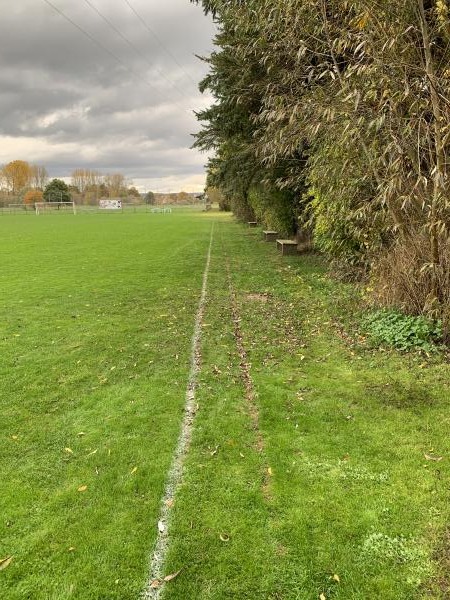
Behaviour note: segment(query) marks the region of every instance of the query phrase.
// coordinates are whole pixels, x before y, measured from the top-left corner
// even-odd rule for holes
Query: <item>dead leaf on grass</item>
[[[130,474],[132,475],[136,473],[138,469],[137,467],[134,467],[131,472]]]
[[[165,502],[165,503],[168,508],[172,508],[174,505],[174,500],[172,499],[167,499]]]
[[[424,455],[425,459],[429,461],[439,462],[444,458],[441,456],[436,456],[428,454],[425,453]]]
[[[85,492],[87,489],[87,485],[83,485],[79,487],[77,491],[80,492]]]
[[[10,556],[3,559],[0,559],[0,571],[6,569],[11,563],[13,559],[13,556]]]
[[[326,597],[322,592],[319,597],[319,600],[326,600]]]
[[[339,575],[335,574],[334,574],[332,578],[335,582],[340,583],[340,579]]]
[[[71,448],[67,447],[63,449],[65,450],[64,451],[69,454],[73,454],[73,450]]]
[[[220,539],[223,542],[229,542],[230,540],[230,536],[224,533],[219,535]]]
[[[181,573],[182,569],[180,569],[180,570],[174,573],[168,575],[164,577],[164,582],[169,582],[173,580]]]
[[[152,589],[158,589],[160,587],[162,582],[160,580],[156,579],[151,582],[150,587]]]
[[[271,467],[268,467],[267,472],[269,476],[273,476],[273,472]]]

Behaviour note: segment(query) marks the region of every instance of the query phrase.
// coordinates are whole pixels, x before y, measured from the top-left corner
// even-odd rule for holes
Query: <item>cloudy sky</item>
[[[0,165],[18,159],[45,166],[52,177],[68,177],[75,168],[90,168],[105,172],[123,172],[142,191],[197,191],[203,189],[205,156],[190,148],[198,124],[192,112],[210,104],[211,99],[200,94],[196,85],[205,73],[205,65],[194,56],[210,54],[215,26],[199,7],[184,0],[0,0],[1,13],[0,28]]]

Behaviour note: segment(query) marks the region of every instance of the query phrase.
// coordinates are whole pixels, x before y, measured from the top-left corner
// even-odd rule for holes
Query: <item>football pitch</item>
[[[4,215],[0,219],[0,598],[7,600],[335,600],[435,600],[448,597],[450,476],[449,399],[450,368],[446,355],[405,354],[365,346],[357,333],[359,297],[354,286],[330,280],[319,255],[281,257],[256,229],[245,228],[226,215],[179,208],[172,213]]]
[[[51,215],[39,217],[9,216],[0,220],[1,240],[0,304],[2,317],[0,338],[1,424],[0,556],[15,555],[10,566],[1,573],[0,594],[1,598],[138,598],[147,575],[149,557],[156,533],[154,524],[180,426],[190,361],[191,339],[212,221],[186,211],[170,215]]]

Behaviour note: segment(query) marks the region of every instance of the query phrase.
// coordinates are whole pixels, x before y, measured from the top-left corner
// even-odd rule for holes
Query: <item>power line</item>
[[[148,60],[146,56],[110,21],[99,9],[88,0],[84,0],[87,5],[119,36],[134,52],[148,64],[150,68],[155,69],[166,81],[170,85],[180,94],[182,98],[186,98],[185,93],[179,89],[177,85],[170,79],[158,68]]]
[[[69,17],[61,10],[49,0],[42,0],[48,5],[93,43],[100,48],[110,56],[137,79],[141,82],[155,91],[155,86],[151,83],[139,75],[135,70],[131,68],[118,57],[117,55],[102,44],[88,32]],[[185,107],[186,106],[178,105],[181,108],[190,114],[192,112]],[[156,90],[160,95],[162,99],[163,97],[161,90]]]
[[[156,40],[159,45],[168,55],[180,68],[184,73],[189,80],[193,83],[196,88],[198,88],[198,84],[185,69],[183,66],[173,54],[166,46],[161,40],[157,34],[130,3],[129,0],[123,0],[139,20],[148,31]]]

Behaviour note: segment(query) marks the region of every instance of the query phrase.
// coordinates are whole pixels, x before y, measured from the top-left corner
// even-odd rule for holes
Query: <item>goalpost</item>
[[[76,206],[75,202],[37,202],[35,205],[36,216],[37,215],[49,213],[68,212],[72,213],[76,216]]]

